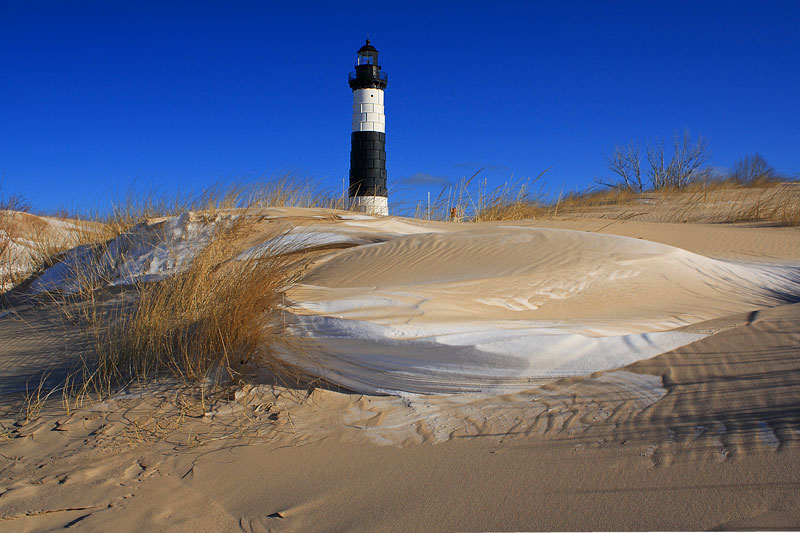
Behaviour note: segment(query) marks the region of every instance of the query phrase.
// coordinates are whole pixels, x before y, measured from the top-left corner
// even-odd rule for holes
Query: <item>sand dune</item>
[[[24,531],[71,527],[87,530],[127,529],[240,531],[330,529],[367,530],[561,530],[797,528],[800,524],[800,408],[800,315],[797,268],[800,263],[800,230],[787,228],[571,220],[541,223],[448,224],[296,209],[271,209],[252,214],[252,229],[234,243],[240,259],[273,252],[280,243],[286,253],[310,252],[313,262],[304,279],[287,293],[286,328],[306,337],[316,364],[308,367],[329,380],[307,390],[275,385],[264,368],[240,367],[245,385],[226,395],[192,402],[184,388],[165,381],[124,390],[101,402],[65,412],[57,398],[29,423],[15,425],[20,387],[86,349],[77,326],[58,320],[59,310],[39,298],[0,317],[0,517],[3,530]],[[215,220],[189,216],[144,224],[109,250],[96,275],[124,294],[127,283],[170,276],[184,268],[211,232]],[[75,249],[25,290],[73,290],[75,269],[86,249]]]
[[[313,338],[320,351],[318,373],[353,390],[368,392],[440,392],[519,389],[539,380],[616,368],[691,343],[706,335],[679,330],[682,326],[743,311],[783,304],[800,296],[800,270],[793,265],[744,263],[713,259],[663,244],[638,239],[576,231],[500,225],[478,226],[457,232],[414,233],[375,244],[355,246],[325,257],[288,296],[294,300],[295,329]]]
[[[800,315],[795,304],[753,314],[735,315],[693,327],[719,329],[720,333],[674,351],[614,371],[566,379],[507,395],[480,394],[371,396],[316,389],[307,396],[278,387],[258,386],[209,406],[207,416],[188,417],[170,388],[151,387],[142,394],[125,394],[67,415],[61,409],[45,414],[3,447],[0,508],[4,530],[21,531],[59,528],[69,524],[89,531],[106,529],[111,521],[123,529],[247,531],[345,528],[363,530],[483,529],[546,530],[668,530],[797,528],[800,516],[796,494],[800,486],[800,423],[796,399],[800,391],[800,360],[797,356]]]
[[[8,290],[40,266],[42,257],[74,247],[84,234],[98,232],[98,225],[52,217],[39,216],[24,212],[5,210],[0,210],[0,293]]]
[[[438,392],[518,390],[543,380],[615,368],[683,346],[713,332],[685,332],[683,326],[736,313],[784,304],[800,297],[800,267],[782,262],[762,263],[715,259],[659,242],[583,231],[502,224],[453,225],[345,214],[333,218],[299,210],[272,209],[246,215],[261,221],[261,226],[240,243],[240,259],[276,252],[322,251],[302,282],[288,291],[289,305],[287,321],[297,335],[312,339],[313,363],[285,354],[287,360],[340,385],[361,392]],[[110,242],[99,256],[90,246],[77,248],[31,283],[33,293],[55,289],[74,293],[89,277],[114,286],[160,279],[182,271],[218,227],[241,216],[233,212],[209,218],[191,214],[143,224]],[[275,225],[287,229],[276,234]]]

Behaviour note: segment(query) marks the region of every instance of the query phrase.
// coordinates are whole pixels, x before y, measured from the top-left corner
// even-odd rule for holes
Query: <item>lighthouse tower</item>
[[[349,74],[349,84],[353,92],[353,110],[349,183],[349,195],[351,208],[372,214],[388,215],[388,200],[385,141],[384,89],[387,85],[388,76],[382,72],[378,60],[378,52],[366,39],[366,44],[358,50],[355,71]]]

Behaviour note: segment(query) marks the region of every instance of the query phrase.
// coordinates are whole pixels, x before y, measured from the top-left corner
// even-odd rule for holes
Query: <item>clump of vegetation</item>
[[[701,137],[694,141],[687,129],[682,135],[675,134],[669,148],[662,138],[653,143],[648,143],[643,150],[638,142],[632,140],[625,146],[617,146],[607,161],[607,165],[618,181],[599,182],[606,187],[624,189],[639,193],[647,190],[680,189],[691,183],[701,181],[712,176],[711,171],[707,166],[710,156],[709,143]]]
[[[728,174],[727,179],[739,184],[753,186],[761,184],[765,185],[780,181],[785,181],[790,178],[777,172],[767,161],[762,155],[755,153],[754,154],[746,156],[736,161]]]
[[[272,247],[261,248],[258,254],[239,255],[237,245],[251,230],[252,221],[259,220],[258,208],[277,206],[342,208],[346,199],[314,191],[312,186],[284,178],[266,184],[211,188],[193,200],[171,204],[149,197],[139,200],[132,197],[113,215],[114,233],[143,220],[151,220],[188,211],[200,212],[206,220],[216,221],[217,227],[202,249],[182,272],[159,281],[138,281],[126,289],[127,303],[110,305],[95,298],[97,280],[89,279],[96,269],[87,264],[81,299],[91,303],[81,313],[93,337],[94,359],[85,363],[81,388],[107,394],[114,386],[131,381],[145,381],[154,376],[168,374],[189,382],[200,382],[212,371],[223,371],[233,378],[237,366],[255,362],[293,380],[299,378],[299,371],[283,364],[273,354],[277,348],[298,350],[297,341],[285,331],[282,307],[283,293],[302,273],[307,263],[303,257],[282,249],[280,234],[274,236]],[[95,258],[102,255],[105,244],[98,244]]]
[[[114,386],[132,381],[143,382],[155,376],[168,374],[189,382],[200,382],[213,370],[221,370],[233,377],[237,366],[255,361],[267,367],[279,365],[278,359],[270,356],[277,345],[287,346],[292,342],[281,320],[283,291],[302,274],[305,263],[302,259],[282,252],[277,246],[255,256],[239,257],[235,244],[248,228],[247,216],[226,219],[185,271],[160,281],[135,283],[128,303],[110,305],[103,303],[85,309],[84,315],[93,339],[95,359],[86,361],[82,386],[108,394]]]

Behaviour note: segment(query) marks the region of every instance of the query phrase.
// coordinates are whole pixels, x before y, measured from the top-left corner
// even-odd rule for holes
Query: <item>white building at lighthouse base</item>
[[[366,213],[372,215],[388,215],[388,198],[384,196],[355,196],[350,198],[350,204],[349,209],[353,211]]]

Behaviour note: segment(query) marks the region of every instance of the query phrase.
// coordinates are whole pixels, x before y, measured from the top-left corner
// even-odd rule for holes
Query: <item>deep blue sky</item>
[[[389,76],[386,100],[389,185],[411,199],[438,193],[446,180],[456,181],[483,167],[491,183],[534,176],[550,166],[546,179],[550,191],[583,189],[607,173],[604,160],[616,143],[667,136],[686,128],[709,139],[715,166],[728,167],[739,157],[758,151],[781,172],[800,172],[800,2],[583,2],[579,3],[405,2],[395,7],[382,2],[54,2],[0,0],[0,195],[22,194],[38,209],[108,207],[110,199],[134,186],[168,193],[200,189],[218,180],[253,180],[290,171],[337,190],[348,171],[352,95],[346,81],[357,51],[368,33]]]

